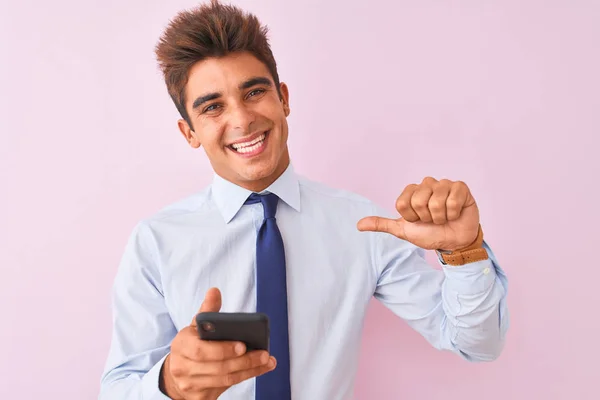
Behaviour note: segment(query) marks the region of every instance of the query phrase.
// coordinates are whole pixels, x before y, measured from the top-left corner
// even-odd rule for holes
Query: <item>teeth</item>
[[[261,141],[249,147],[245,147],[237,149],[236,150],[237,152],[242,153],[249,153],[254,151],[261,147],[263,143],[263,141]]]
[[[265,134],[263,133],[262,135],[255,139],[249,142],[234,144],[231,146],[235,149],[239,151],[247,147],[252,146],[264,140],[265,138]]]

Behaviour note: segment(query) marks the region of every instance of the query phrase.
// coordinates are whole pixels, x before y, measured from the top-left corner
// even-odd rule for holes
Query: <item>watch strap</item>
[[[470,245],[464,248],[453,251],[445,251],[437,250],[437,252],[441,262],[446,265],[457,266],[488,259],[489,256],[485,248],[483,248],[483,234],[481,226],[479,224],[478,234],[474,242]]]

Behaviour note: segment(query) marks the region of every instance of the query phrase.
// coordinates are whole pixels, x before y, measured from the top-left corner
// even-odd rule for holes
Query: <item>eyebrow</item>
[[[258,85],[263,85],[271,87],[273,85],[272,84],[271,80],[265,77],[255,77],[246,81],[239,85],[239,89],[242,90]]]
[[[253,77],[241,83],[238,87],[241,90],[245,90],[257,85],[264,85],[272,88],[272,84],[271,80],[265,77]],[[203,104],[209,101],[214,100],[222,96],[222,94],[218,92],[213,92],[215,93],[210,93],[197,97],[193,103],[192,108],[193,110],[199,107]]]

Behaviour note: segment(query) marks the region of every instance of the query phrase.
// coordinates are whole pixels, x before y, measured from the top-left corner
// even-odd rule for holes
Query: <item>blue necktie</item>
[[[270,325],[270,353],[278,360],[275,370],[256,378],[256,400],[291,400],[289,341],[286,276],[285,252],[282,237],[276,222],[275,217],[279,198],[274,194],[260,195],[253,193],[244,204],[262,203],[264,211],[264,219],[258,233],[256,248],[257,272],[257,311],[268,314]]]

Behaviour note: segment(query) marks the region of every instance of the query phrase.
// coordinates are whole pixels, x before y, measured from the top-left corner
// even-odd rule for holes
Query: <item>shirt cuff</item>
[[[160,371],[168,354],[159,361],[146,373],[142,379],[142,399],[145,400],[172,400],[161,392],[159,388]]]
[[[458,266],[445,265],[440,262],[446,277],[445,283],[448,289],[459,294],[472,295],[487,291],[495,282],[499,268],[497,261],[490,247],[484,240],[483,246],[488,253],[489,258],[485,260],[470,263]]]

